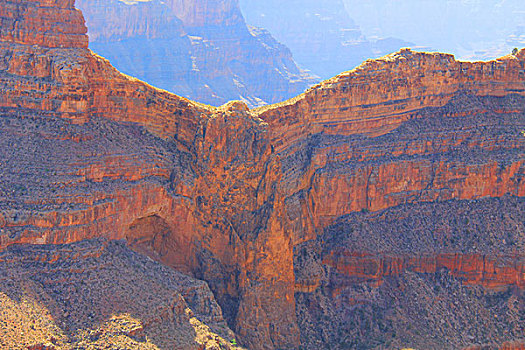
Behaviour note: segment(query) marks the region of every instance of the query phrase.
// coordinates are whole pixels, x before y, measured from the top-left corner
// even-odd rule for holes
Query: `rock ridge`
[[[348,135],[359,133],[367,133],[374,136],[390,131],[407,120],[418,116],[418,110],[429,107],[440,107],[446,105],[456,93],[466,91],[477,96],[503,96],[511,93],[525,95],[524,72],[525,49],[520,50],[516,55],[510,55],[488,62],[457,62],[451,54],[416,52],[409,49],[402,49],[400,51],[375,60],[368,60],[356,68],[314,86],[303,94],[282,103],[255,109],[261,118],[273,125],[274,132],[273,139],[280,149],[284,149],[287,143],[292,143],[308,134],[323,133]]]

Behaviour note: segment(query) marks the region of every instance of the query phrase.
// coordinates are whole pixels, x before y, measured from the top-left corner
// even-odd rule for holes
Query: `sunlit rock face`
[[[1,259],[37,261],[50,271],[49,281],[61,281],[60,274],[77,270],[55,269],[53,253],[42,252],[61,244],[83,244],[86,239],[125,240],[128,247],[102,248],[107,259],[137,254],[114,267],[112,274],[124,274],[131,263],[138,280],[143,265],[156,270],[143,255],[207,283],[238,343],[251,349],[272,349],[369,347],[458,348],[484,344],[520,343],[523,332],[523,291],[524,257],[523,213],[525,150],[525,49],[489,63],[462,63],[447,55],[400,51],[340,75],[283,104],[254,109],[237,100],[216,108],[192,102],[119,73],[104,59],[64,37],[53,46],[35,45],[31,35],[26,39],[4,38],[0,44],[0,241]],[[56,254],[65,266],[83,265],[80,245]],[[168,304],[171,297],[138,313],[128,324],[140,323],[156,315],[155,306]],[[35,1],[19,3],[53,12],[58,7]],[[0,2],[0,11],[6,19],[15,16],[9,2]],[[105,294],[115,290],[100,290],[103,299],[124,303]],[[115,279],[125,296],[127,281]],[[74,32],[82,33],[84,25],[80,19]],[[216,307],[207,310],[222,322]],[[21,16],[20,28],[33,18]],[[16,303],[5,285],[1,291]],[[106,277],[94,274],[91,284]],[[199,315],[203,327],[211,324]],[[47,290],[65,291],[60,285]],[[110,329],[97,323],[94,329]],[[166,314],[158,310],[160,321]]]
[[[12,1],[6,1],[3,5],[3,10],[0,16],[0,39],[3,41],[9,41],[28,44],[33,44],[45,47],[65,47],[86,48],[88,44],[84,22],[81,12],[75,9],[74,4],[74,0],[57,0],[35,1],[14,0]]]
[[[91,49],[109,59],[112,64],[123,72],[143,80],[153,85],[200,102],[217,106],[234,99],[243,100],[251,106],[256,106],[278,102],[299,94],[316,81],[314,77],[297,67],[288,48],[278,42],[265,30],[247,26],[236,1],[159,1],[79,0],[76,5],[82,9],[88,23]]]

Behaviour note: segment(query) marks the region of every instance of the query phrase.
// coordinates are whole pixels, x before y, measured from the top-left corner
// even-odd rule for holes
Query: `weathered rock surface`
[[[0,346],[4,349],[77,349],[84,348],[125,349],[233,349],[229,341],[235,336],[224,320],[220,309],[206,283],[191,278],[163,266],[128,249],[124,242],[110,242],[102,240],[93,240],[68,245],[12,246],[0,254],[0,299],[2,303],[0,314]]]
[[[76,5],[83,10],[89,27],[90,48],[110,60],[113,65],[123,72],[143,80],[151,84],[197,101],[217,106],[232,100],[242,100],[253,106],[279,102],[303,92],[309,86],[319,81],[297,67],[288,48],[278,42],[265,30],[246,26],[237,1],[161,1],[131,2],[116,0],[79,0]]]
[[[310,134],[323,133],[347,135],[367,133],[374,137],[392,130],[408,119],[417,118],[421,110],[430,107],[444,107],[454,95],[463,94],[478,96],[504,96],[510,94],[525,95],[523,64],[525,51],[521,50],[518,56],[509,55],[497,60],[488,62],[463,62],[455,61],[452,55],[437,53],[418,53],[406,48],[398,52],[376,60],[367,61],[352,71],[346,72],[313,87],[304,94],[281,104],[263,107],[258,110],[262,118],[271,124],[275,125],[273,139],[280,149]]]
[[[445,202],[408,204],[374,213],[353,213],[343,218],[315,240],[303,243],[295,247],[296,302],[301,331],[301,341],[305,348],[315,348],[325,344],[330,348],[399,348],[452,349],[462,348],[472,344],[486,344],[490,338],[492,349],[506,341],[523,338],[525,260],[524,256],[523,215],[525,203],[522,197],[484,198],[476,201],[453,200]],[[507,334],[498,330],[505,329]]]
[[[369,340],[368,347],[406,346],[438,348],[521,341],[523,312],[523,179],[525,175],[525,50],[489,63],[461,63],[446,55],[403,51],[341,75],[284,104],[249,111],[243,102],[232,102],[218,108],[197,104],[118,73],[106,60],[65,41],[53,48],[7,39],[0,44],[0,250],[16,244],[69,244],[91,238],[124,239],[134,250],[207,282],[240,344],[252,349],[337,348]],[[468,310],[499,315],[484,332],[470,333],[486,319]],[[454,320],[429,334],[427,329],[438,325],[438,314]],[[362,296],[369,293],[364,312],[351,300]],[[429,311],[414,317],[412,304]],[[334,336],[336,329],[349,330],[343,339]],[[49,3],[42,0],[20,3],[26,6]],[[0,7],[7,14],[10,3],[2,1]],[[447,332],[448,338],[432,340]],[[435,309],[429,300],[440,301]]]
[[[87,31],[82,14],[74,6],[74,0],[58,0],[36,1],[12,0],[10,1],[4,1],[0,15],[0,40],[41,46],[46,47],[64,47],[87,48],[88,44]]]

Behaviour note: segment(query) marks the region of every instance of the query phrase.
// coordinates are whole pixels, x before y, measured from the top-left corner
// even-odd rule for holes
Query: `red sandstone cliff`
[[[375,136],[385,133],[400,125],[404,121],[418,117],[418,111],[424,108],[445,106],[455,94],[461,92],[479,96],[502,96],[512,93],[525,95],[525,86],[523,74],[523,62],[525,55],[525,50],[521,50],[516,56],[509,55],[497,60],[488,62],[457,62],[452,55],[437,53],[418,53],[406,48],[398,52],[376,60],[369,60],[353,70],[339,75],[311,88],[304,94],[281,104],[263,107],[257,110],[258,114],[273,126],[274,133],[272,137],[278,149],[283,149],[305,136],[320,132],[345,135],[366,133]]]
[[[38,45],[42,47],[60,47],[87,48],[88,44],[88,40],[86,35],[87,29],[84,24],[82,14],[78,10],[74,8],[74,0],[58,0],[36,1],[12,0],[14,1],[5,1],[0,12],[0,40],[7,41],[29,45]]]
[[[96,237],[125,240],[137,250],[207,282],[243,345],[253,349],[297,348],[300,342],[317,344],[305,335],[312,330],[301,310],[316,311],[312,304],[296,298],[318,298],[330,306],[348,297],[348,288],[359,288],[364,279],[383,289],[383,278],[407,278],[412,273],[437,276],[446,268],[452,277],[471,285],[523,291],[523,237],[519,223],[475,252],[472,240],[441,246],[448,239],[463,236],[461,221],[430,230],[436,238],[409,251],[398,251],[395,244],[373,246],[385,236],[395,242],[395,235],[384,228],[366,230],[373,220],[407,231],[402,221],[427,204],[453,200],[484,209],[483,199],[523,198],[525,168],[524,73],[525,51],[488,63],[461,63],[446,55],[404,51],[364,65],[328,81],[287,103],[251,111],[242,102],[233,102],[219,108],[203,106],[123,75],[79,43],[85,40],[83,21],[71,2],[43,1],[0,2],[1,21],[19,17],[18,28],[33,28],[40,18],[48,22],[38,27],[51,28],[37,43],[33,32],[13,38],[3,34],[0,44],[0,92],[2,169],[0,188],[0,245],[2,249],[15,243],[50,244],[70,243]],[[360,229],[334,228],[339,219],[351,216],[364,224]],[[477,220],[469,230],[489,235],[495,231]],[[491,206],[487,212],[498,217],[493,226],[512,222]],[[409,206],[406,213],[384,220],[401,206]],[[24,15],[32,11],[51,11],[50,17]],[[56,17],[72,19],[64,29]],[[313,242],[320,245],[319,252],[306,246]],[[54,45],[47,44],[49,34],[54,32]],[[502,339],[494,325],[494,341]],[[419,241],[416,235],[407,242],[407,246]],[[422,222],[418,226],[430,227],[433,222]],[[75,33],[73,40],[62,32]],[[493,252],[503,251],[505,260]]]

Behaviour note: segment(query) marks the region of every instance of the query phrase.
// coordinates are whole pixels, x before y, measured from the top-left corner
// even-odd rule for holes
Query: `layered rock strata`
[[[524,257],[523,220],[524,200],[519,197],[487,198],[474,201],[454,200],[443,202],[406,204],[374,213],[354,213],[342,218],[316,239],[299,244],[295,249],[294,265],[296,280],[296,307],[301,330],[301,340],[306,349],[324,345],[330,348],[464,348],[471,344],[483,344],[488,349],[496,349],[505,341],[522,339],[524,310],[523,305]],[[509,334],[500,333],[498,329],[505,329]]]
[[[74,0],[64,0],[58,1],[50,0],[45,2],[37,1],[12,0],[4,2],[0,16],[0,40],[46,47],[64,47],[87,48],[88,44],[87,32],[81,12],[74,8]]]
[[[65,41],[53,48],[5,38],[0,44],[0,131],[0,249],[17,244],[69,244],[90,238],[125,239],[133,249],[208,283],[239,343],[251,349],[333,348],[349,346],[368,334],[371,348],[400,344],[414,347],[475,346],[482,337],[489,343],[519,342],[523,303],[523,222],[518,219],[524,194],[525,50],[488,63],[461,63],[446,55],[403,51],[343,74],[284,104],[250,111],[243,102],[231,102],[219,108],[203,106],[118,73],[106,60]],[[438,345],[421,327],[438,321],[411,317],[409,304],[442,297],[427,291],[434,287],[445,294],[439,307],[458,320],[442,327],[438,336],[451,329],[468,330],[467,323],[482,319],[463,310],[497,310],[498,318],[511,314],[508,322],[495,322],[488,332],[465,337],[457,333]],[[21,7],[9,7],[10,2],[0,2],[1,12],[30,22],[16,11],[24,7],[59,8],[66,3],[43,1],[20,2]],[[351,298],[363,299],[370,292],[366,303],[375,317],[364,317]],[[337,329],[354,330],[340,342],[335,342]],[[448,302],[461,292],[461,312]],[[399,307],[393,311],[382,304],[387,295]],[[470,219],[472,215],[495,216],[494,222]],[[426,218],[416,224],[405,221],[413,216]],[[483,292],[496,298],[476,301]],[[432,204],[436,217],[423,209]],[[453,222],[436,225],[443,216]],[[449,212],[456,204],[462,211]],[[351,229],[353,221],[363,225]],[[402,333],[409,326],[416,330]]]
[[[452,55],[437,53],[417,53],[405,48],[398,52],[376,60],[369,60],[353,70],[339,75],[311,88],[304,94],[281,104],[259,108],[258,112],[263,119],[274,125],[272,139],[279,149],[295,143],[306,136],[322,132],[335,135],[368,134],[377,136],[393,130],[403,122],[419,116],[421,110],[430,107],[444,107],[455,95],[464,94],[479,96],[504,96],[510,94],[525,95],[523,79],[523,49],[517,56],[509,55],[497,60],[488,62],[457,62]]]

